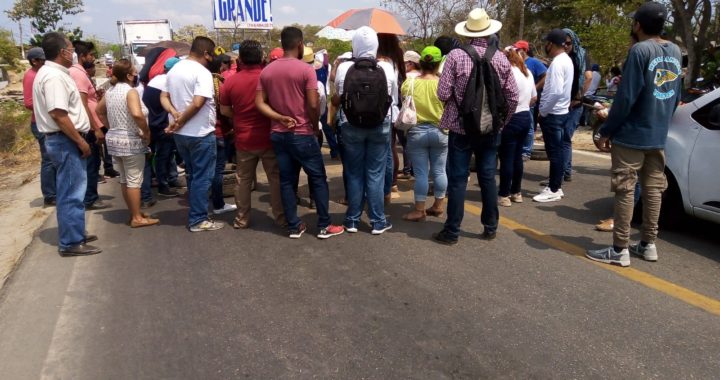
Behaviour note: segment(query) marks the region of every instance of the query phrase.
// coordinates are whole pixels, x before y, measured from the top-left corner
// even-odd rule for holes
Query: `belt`
[[[45,133],[46,136],[60,135],[64,135],[65,134],[61,131],[57,131],[55,132]],[[87,137],[87,133],[85,132],[78,132],[81,137],[85,138]]]

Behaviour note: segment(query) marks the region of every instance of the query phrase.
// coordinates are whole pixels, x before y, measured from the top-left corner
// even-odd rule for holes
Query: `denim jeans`
[[[338,146],[338,153],[339,153],[343,168],[342,173],[343,184],[343,188],[345,192],[345,197],[343,198],[347,201],[348,176],[346,169],[348,163],[345,158],[345,151],[343,139],[343,131],[342,126],[345,123],[336,125],[336,134]]]
[[[84,203],[86,207],[90,206],[99,199],[98,188],[99,173],[101,162],[101,156],[100,154],[101,146],[97,145],[97,140],[92,130],[87,133],[86,140],[90,147],[91,153],[90,157],[87,158],[87,162],[86,173],[87,177],[86,192],[84,198]]]
[[[44,202],[48,203],[56,200],[56,170],[47,152],[45,145],[45,134],[40,133],[35,122],[31,122],[31,131],[39,144],[41,156],[41,168],[40,175],[41,191],[43,195]]]
[[[530,120],[532,120],[532,114],[528,111],[513,114],[508,125],[503,129],[501,137],[501,144],[499,149],[500,169],[499,196],[506,197],[512,194],[520,193],[524,167],[522,158],[523,152],[523,144],[530,128]]]
[[[300,164],[308,177],[308,182],[314,196],[318,218],[317,227],[321,229],[330,225],[329,206],[329,191],[326,173],[322,155],[317,139],[314,135],[297,135],[289,131],[288,133],[271,133],[271,140],[280,170],[280,180],[281,194],[284,212],[290,229],[297,229],[302,222],[297,213],[297,205],[295,193],[293,187],[297,179],[296,164]]]
[[[146,155],[143,173],[143,180],[141,188],[141,201],[148,203],[153,200],[152,185],[152,156]]]
[[[174,137],[178,151],[186,165],[186,177],[189,196],[188,198],[190,206],[188,222],[188,227],[194,226],[208,219],[208,192],[210,188],[215,169],[216,153],[216,140],[214,132],[202,137],[194,137],[175,134]]]
[[[217,150],[214,176],[212,181],[211,194],[212,203],[214,209],[222,209],[225,205],[223,193],[223,173],[225,169],[225,165],[227,161],[225,145],[225,141],[224,138],[216,136],[216,152]]]
[[[582,115],[584,107],[580,106],[573,109],[572,108],[568,114],[568,118],[565,123],[564,129],[563,142],[564,176],[572,176],[572,140],[574,133],[578,127],[580,119]]]
[[[384,204],[384,186],[387,181],[387,171],[388,165],[392,170],[392,156],[388,154],[391,128],[388,118],[381,125],[375,128],[360,128],[347,123],[342,126],[345,160],[348,164],[345,168],[348,177],[347,188],[348,208],[346,212],[345,227],[358,227],[366,199],[368,204],[368,217],[373,228],[382,228],[386,223]]]
[[[534,144],[534,140],[536,121],[534,117],[535,106],[531,107],[529,112],[530,114],[530,127],[525,138],[523,142],[522,151],[522,155],[528,157],[532,156],[532,151]]]
[[[545,143],[545,149],[550,162],[549,175],[549,186],[551,191],[555,192],[562,187],[565,163],[564,158],[563,144],[565,132],[565,127],[569,114],[561,115],[550,114],[540,119],[540,123],[543,134],[543,139]]]
[[[420,124],[410,129],[407,135],[407,153],[415,173],[414,198],[415,202],[426,202],[429,185],[429,176],[432,172],[434,187],[433,192],[436,199],[445,198],[448,182],[446,172],[446,165],[448,150],[448,135],[432,124]]]
[[[387,144],[388,146],[386,157],[386,161],[385,174],[383,188],[383,192],[385,196],[390,195],[394,180],[394,162],[393,151],[396,147],[392,143],[391,135]]]
[[[339,149],[336,134],[329,126],[327,122],[327,112],[322,116],[321,116],[320,120],[322,124],[322,129],[329,147],[330,149],[330,154],[332,158],[336,158],[339,154]]]
[[[500,136],[498,135],[483,137],[473,141],[468,136],[455,133],[451,131],[449,137],[447,166],[448,186],[447,199],[448,197],[447,218],[444,228],[449,237],[457,239],[461,223],[464,216],[464,205],[469,173],[469,165],[472,154],[475,153],[477,175],[481,191],[482,207],[481,220],[486,232],[493,233],[497,231],[499,220],[499,212],[497,202],[497,187],[495,177],[497,152]]]
[[[65,249],[83,243],[85,238],[85,209],[83,201],[86,191],[88,178],[87,173],[87,159],[82,158],[79,150],[76,144],[62,133],[45,136],[45,146],[47,154],[56,169],[57,201],[56,211],[59,237],[59,249]]]
[[[176,162],[174,158],[174,153],[176,150],[176,146],[175,141],[172,135],[163,134],[155,138],[155,169],[158,182],[158,188],[160,191],[169,190],[170,185],[174,184],[177,180],[178,175]]]

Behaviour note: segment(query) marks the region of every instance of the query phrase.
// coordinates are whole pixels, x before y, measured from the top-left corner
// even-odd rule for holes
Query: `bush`
[[[23,152],[26,148],[32,144],[34,138],[30,129],[30,111],[24,108],[22,104],[14,101],[8,101],[6,102],[0,102],[0,152],[17,154]]]

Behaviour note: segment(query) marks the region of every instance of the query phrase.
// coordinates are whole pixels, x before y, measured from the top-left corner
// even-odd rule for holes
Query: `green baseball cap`
[[[426,46],[422,51],[420,55],[421,56],[421,60],[429,62],[433,62],[437,63],[442,61],[442,55],[441,51],[438,47],[432,46]]]

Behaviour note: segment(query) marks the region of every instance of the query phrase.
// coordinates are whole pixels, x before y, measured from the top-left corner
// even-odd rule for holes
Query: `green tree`
[[[210,33],[207,27],[201,24],[193,24],[191,25],[187,25],[182,27],[176,31],[174,33],[173,39],[176,41],[180,41],[184,42],[191,43],[195,37],[201,36],[205,36],[209,37]]]
[[[20,54],[17,48],[13,39],[10,31],[5,29],[0,28],[0,62],[7,64],[16,69],[19,63]]]
[[[37,33],[31,40],[31,44],[35,46],[39,46],[44,34],[51,31],[59,31],[65,33],[72,40],[76,40],[82,38],[82,32],[79,27],[71,30],[67,30],[60,24],[64,17],[68,15],[74,15],[83,12],[83,0],[16,0],[11,9],[5,11],[10,19],[16,22],[25,19],[29,19],[33,28]]]

